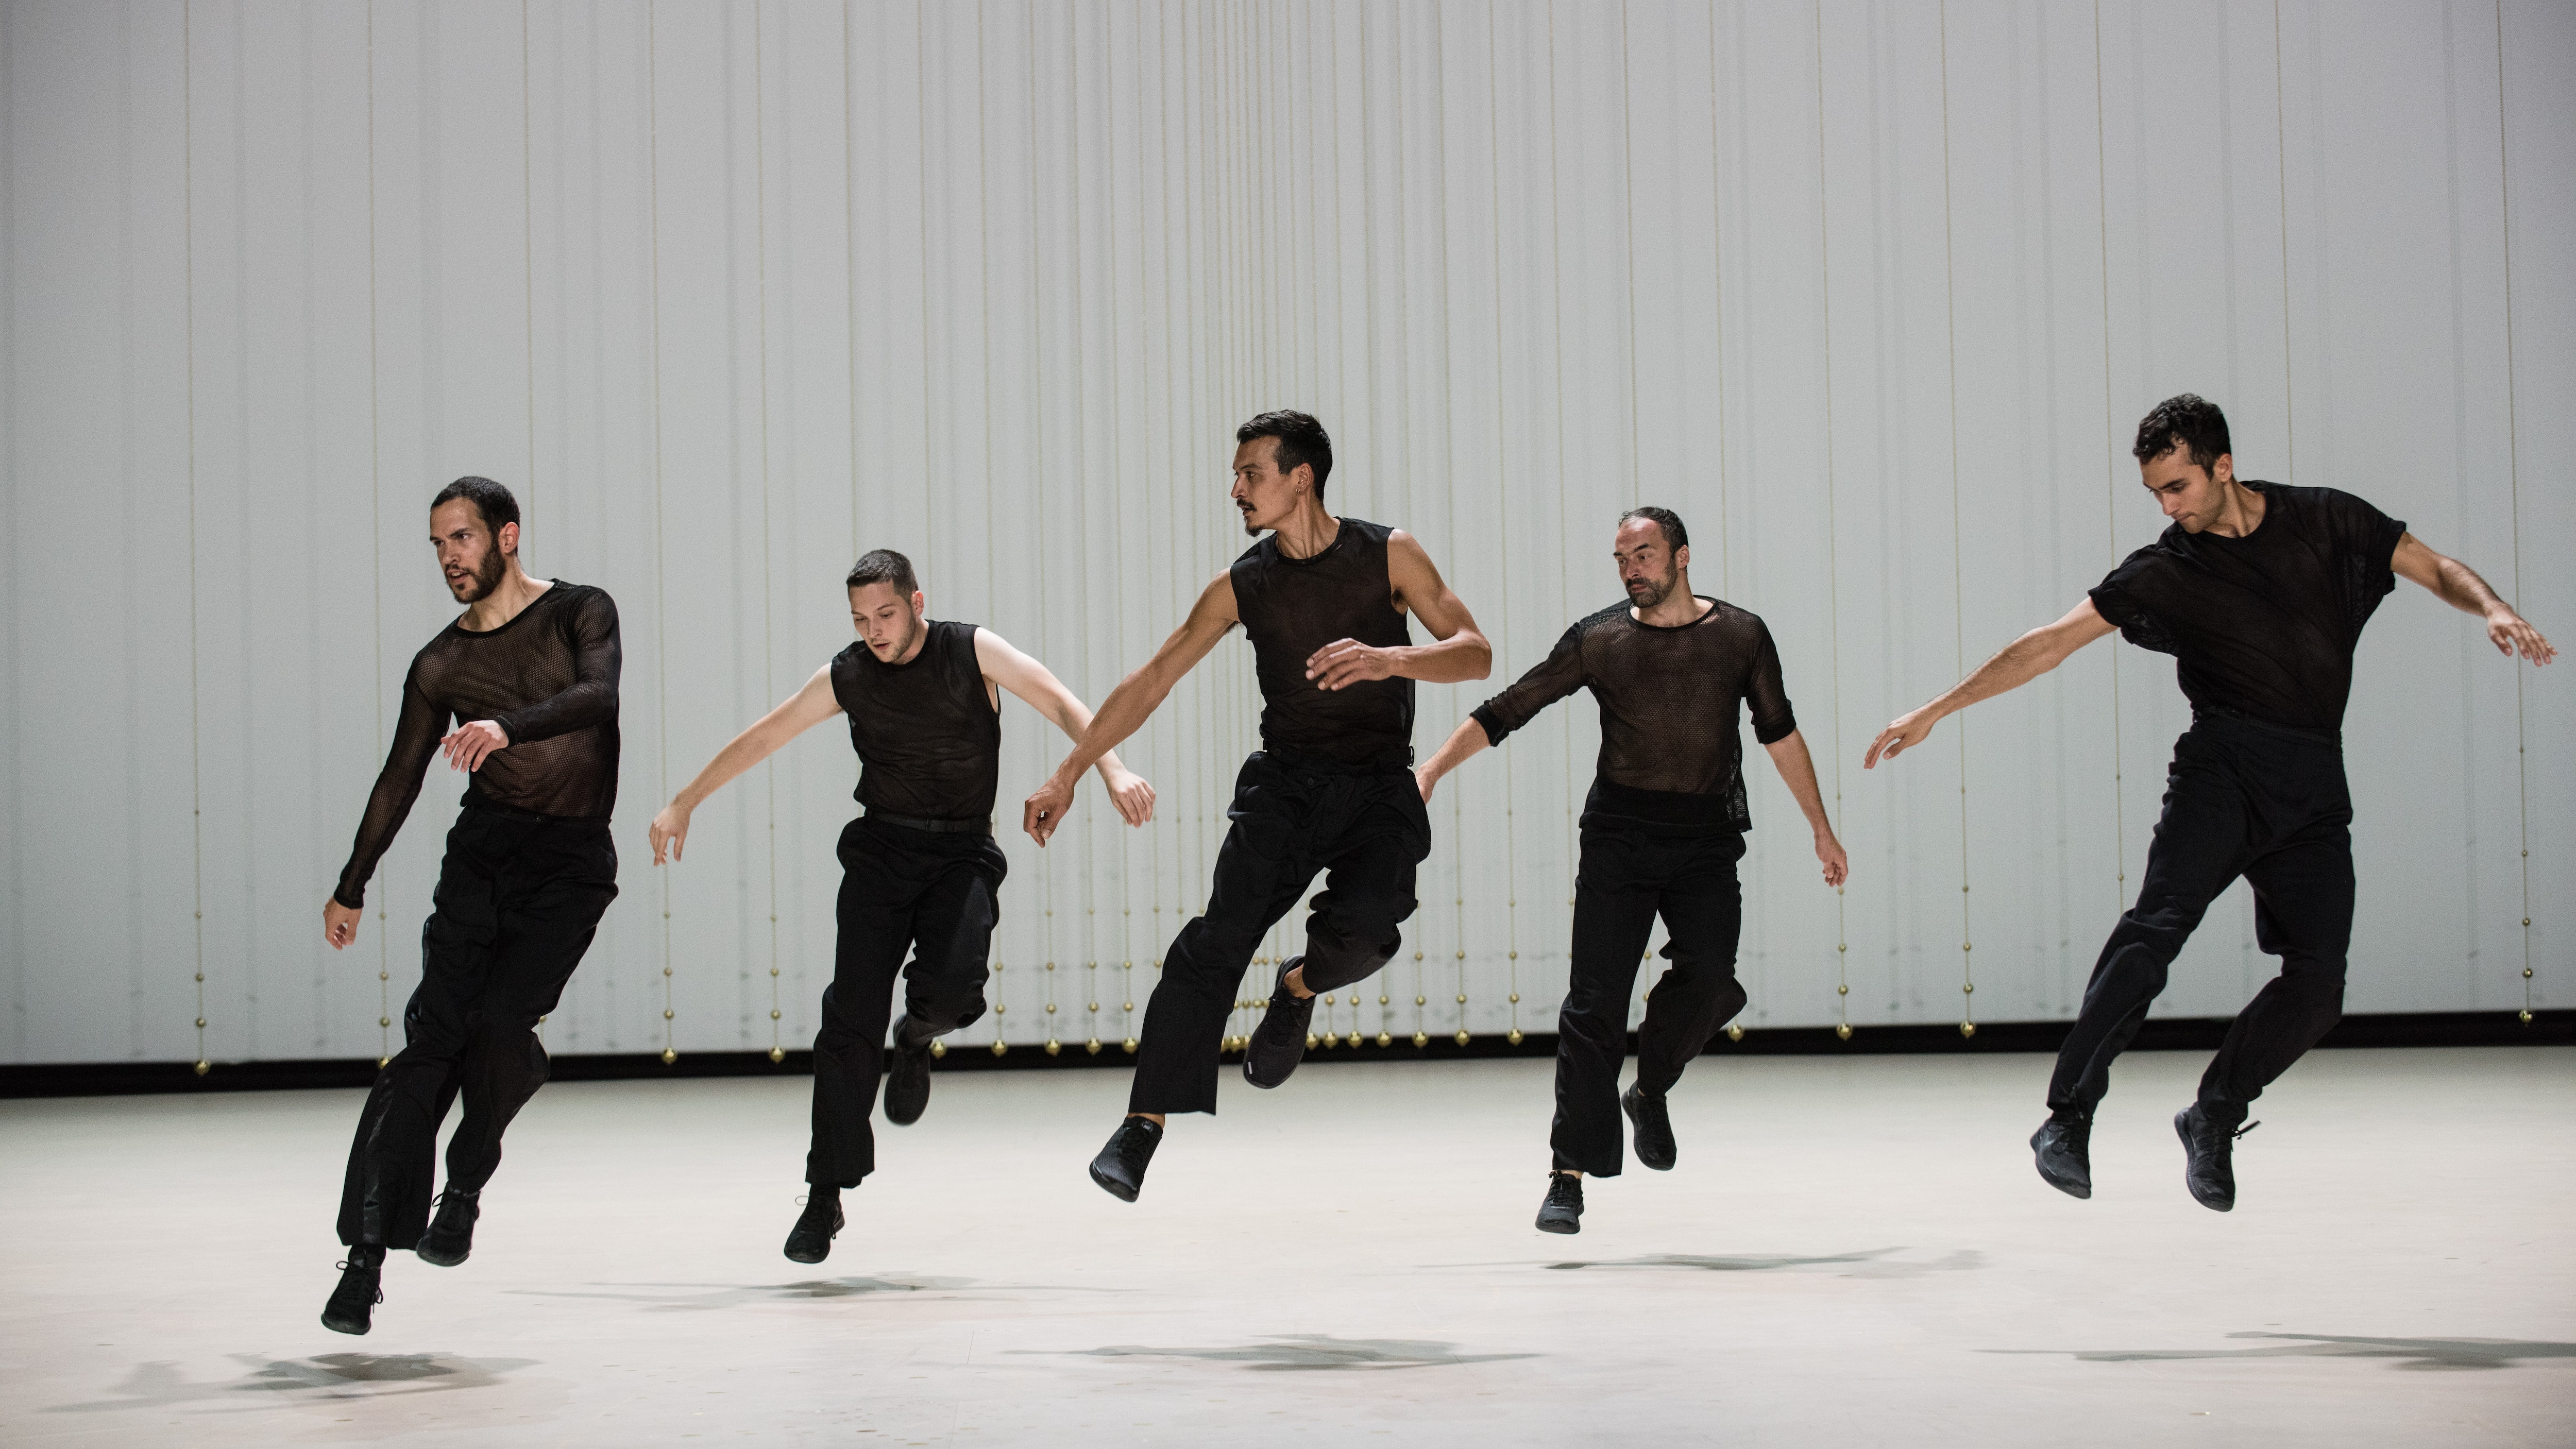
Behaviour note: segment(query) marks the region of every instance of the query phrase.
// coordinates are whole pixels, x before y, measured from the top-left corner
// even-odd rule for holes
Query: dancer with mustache
[[[356,938],[367,883],[415,801],[434,755],[471,777],[448,841],[422,940],[422,980],[404,1009],[405,1046],[379,1071],[363,1110],[348,1160],[337,1228],[348,1254],[321,1321],[350,1335],[369,1332],[387,1251],[415,1248],[426,1263],[454,1267],[469,1256],[481,1192],[500,1161],[502,1132],[548,1077],[548,1059],[534,1028],[553,1008],[616,892],[617,859],[609,831],[619,760],[620,627],[614,602],[598,587],[532,579],[521,569],[519,509],[508,489],[484,477],[463,477],[439,491],[430,508],[431,541],[451,595],[467,609],[417,653],[404,680],[395,734],[341,877],[323,911],[326,943],[343,950]],[[459,1095],[464,1113],[447,1146],[447,1185],[430,1222],[436,1133]]]
[[[1848,863],[1824,807],[1809,751],[1797,727],[1774,643],[1758,615],[1691,591],[1688,529],[1670,509],[1640,506],[1620,516],[1612,555],[1628,599],[1574,623],[1539,664],[1473,712],[1415,773],[1426,805],[1444,774],[1521,728],[1548,705],[1588,688],[1600,707],[1601,744],[1580,827],[1568,992],[1560,1009],[1550,1181],[1535,1223],[1542,1232],[1579,1233],[1585,1175],[1614,1178],[1622,1173],[1621,1111],[1634,1124],[1637,1158],[1649,1168],[1668,1171],[1678,1158],[1666,1097],[1688,1063],[1748,1001],[1735,970],[1742,915],[1737,868],[1751,824],[1743,776],[1739,719],[1748,707],[1756,736],[1805,814],[1826,885],[1842,886]],[[1666,969],[1650,992],[1637,1037],[1638,1077],[1623,1096],[1617,1088],[1633,985],[1657,915],[1667,924]]]
[[[799,691],[733,739],[655,818],[649,831],[655,865],[680,860],[696,806],[813,725],[844,714],[863,770],[854,794],[865,811],[843,830],[836,852],[843,868],[833,980],[823,993],[821,1027],[816,1035],[807,1200],[782,1249],[793,1262],[820,1263],[845,1222],[840,1196],[875,1170],[871,1106],[884,1070],[883,1111],[896,1126],[917,1122],[929,1101],[933,1042],[983,1017],[989,952],[1006,864],[992,837],[1001,738],[998,691],[1008,689],[1078,741],[1093,716],[1047,668],[986,627],[926,617],[926,598],[905,555],[880,548],[861,557],[844,581],[857,640],[817,671]],[[1102,755],[1097,770],[1123,820],[1140,827],[1151,818],[1155,794],[1112,753]],[[885,1069],[891,998],[900,975],[906,1012],[894,1032],[891,1071]]]
[[[1480,680],[1490,671],[1491,648],[1420,544],[1402,530],[1326,512],[1322,499],[1333,464],[1331,439],[1311,415],[1277,410],[1238,427],[1231,495],[1256,543],[1205,588],[1179,629],[1109,695],[1074,750],[1024,805],[1024,828],[1042,846],[1061,823],[1079,775],[1142,725],[1175,684],[1239,623],[1252,643],[1262,697],[1261,746],[1242,766],[1206,909],[1172,941],[1147,1008],[1127,1115],[1089,1167],[1093,1181],[1117,1198],[1134,1201],[1170,1113],[1215,1112],[1224,1025],[1261,936],[1296,905],[1319,870],[1327,885],[1310,903],[1304,952],[1281,965],[1241,1065],[1246,1081],[1274,1089],[1291,1075],[1305,1051],[1315,998],[1375,973],[1400,947],[1399,925],[1415,911],[1414,870],[1430,849],[1430,822],[1411,775],[1414,683]],[[1418,617],[1437,643],[1413,645],[1406,615]]]
[[[2089,1133],[2114,1060],[2136,1035],[2175,958],[2213,900],[2241,875],[2254,891],[2257,944],[2283,967],[2233,1021],[2191,1104],[2175,1115],[2189,1193],[2208,1209],[2230,1211],[2237,1195],[2231,1155],[2255,1099],[2340,1019],[2356,890],[2349,827],[2353,809],[2339,739],[2362,629],[2401,576],[2482,621],[2498,651],[2547,665],[2555,648],[2465,564],[2432,551],[2400,522],[2348,492],[2238,479],[2224,413],[2188,393],[2161,402],[2139,423],[2133,449],[2144,485],[2171,523],[2157,541],[2133,553],[2060,620],[2026,633],[1948,691],[1892,722],[1869,747],[1865,768],[1919,746],[1942,717],[2031,681],[2116,628],[2134,646],[2173,655],[2194,722],[2175,744],[2166,793],[2135,906],[2121,917],[2101,952],[2049,1082],[2048,1117],[2030,1140],[2040,1178],[2073,1197],[2090,1198]]]

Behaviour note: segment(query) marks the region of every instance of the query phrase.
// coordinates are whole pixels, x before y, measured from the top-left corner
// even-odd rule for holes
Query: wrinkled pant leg
[[[1205,912],[1184,924],[1166,952],[1161,977],[1147,1001],[1129,1104],[1130,1113],[1215,1112],[1224,1026],[1241,991],[1243,973],[1265,933],[1295,905],[1315,872],[1310,839],[1313,796],[1309,783],[1255,755],[1240,773]]]
[[[2244,873],[2255,893],[2258,948],[2282,959],[2282,970],[2235,1019],[2199,1087],[2199,1104],[2211,1121],[2231,1127],[2243,1123],[2248,1105],[2341,1019],[2355,892],[2347,803],[2295,833],[2287,842],[2249,862]]]
[[[1430,826],[1417,786],[1409,773],[1398,776],[1371,776],[1338,783],[1360,801],[1352,820],[1326,848],[1325,888],[1310,901],[1301,979],[1307,989],[1319,995],[1350,985],[1376,972],[1401,949],[1400,925],[1417,910],[1416,870],[1430,849]]]
[[[1569,987],[1559,1012],[1552,1146],[1554,1166],[1603,1177],[1621,1175],[1625,1143],[1616,1083],[1625,1054],[1629,1001],[1656,915],[1662,877],[1652,841],[1635,832],[1587,827],[1582,832],[1570,951]]]
[[[913,958],[904,968],[906,1015],[897,1030],[898,1045],[918,1048],[939,1036],[972,1024],[985,1014],[991,936],[998,920],[998,887],[1006,868],[998,846],[983,839],[980,850],[944,865],[915,906]]]
[[[2151,844],[2136,905],[2121,917],[2097,960],[2077,1018],[2061,1046],[2047,1095],[2051,1114],[2089,1117],[2107,1089],[2110,1065],[2137,1035],[2151,1002],[2166,985],[2170,967],[2213,900],[2235,879],[2248,855],[2252,827],[2244,789],[2216,751],[2187,734],[2177,742],[2161,816]]]
[[[1742,913],[1737,864],[1745,849],[1742,835],[1731,832],[1688,841],[1688,854],[1663,886],[1659,906],[1669,936],[1663,954],[1670,964],[1648,993],[1644,1017],[1638,1031],[1638,1087],[1647,1094],[1661,1096],[1678,1081],[1686,1066],[1747,1003],[1747,994],[1736,973]]]
[[[487,824],[469,814],[450,831],[430,914],[422,930],[422,976],[404,1009],[405,1046],[379,1071],[361,1113],[346,1168],[337,1228],[343,1244],[382,1244],[397,1251],[413,1248],[426,1227],[432,1195],[438,1128],[458,1090],[475,1010],[492,969],[498,928],[496,865],[487,853]]]
[[[808,1183],[855,1187],[874,1169],[871,1115],[880,1077],[893,988],[913,931],[913,901],[878,858],[881,848],[862,819],[845,828],[839,851],[845,874],[838,898],[834,979],[823,993],[820,1026],[814,1044],[811,1142],[806,1170]]]
[[[565,985],[595,939],[598,923],[617,894],[615,847],[605,826],[553,822],[533,827],[506,865],[492,971],[474,1011],[460,1075],[463,1112],[446,1150],[449,1189],[478,1192],[498,1167],[507,1126],[549,1077],[549,1060],[537,1032],[539,1021],[555,1009]]]

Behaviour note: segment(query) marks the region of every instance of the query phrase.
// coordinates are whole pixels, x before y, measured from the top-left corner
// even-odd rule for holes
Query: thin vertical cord
[[[1955,255],[1952,243],[1951,156],[1946,0],[1940,7],[1944,191],[1945,283],[1949,365],[1948,370],[1954,566],[1954,673],[1964,673],[1964,579],[1960,545],[1961,515],[1958,450],[1955,297]],[[1973,946],[1968,900],[1968,803],[1966,733],[1963,719],[1957,732],[1960,773],[1960,803],[1963,1012],[1960,1029],[1963,1036],[1974,1037],[1972,953]]]
[[[850,557],[859,557],[860,401],[858,299],[856,135],[854,79],[851,64],[851,0],[843,0],[841,44],[843,66],[845,289],[845,335],[850,403],[848,426],[850,507]],[[924,386],[928,386],[928,371],[925,359]],[[926,280],[920,294],[927,301]],[[919,70],[915,69],[916,86],[920,85]],[[926,226],[926,203],[922,209]],[[926,427],[928,409],[923,408]]]
[[[530,22],[528,0],[522,0],[523,222],[523,298],[526,318],[525,341],[525,363],[527,378],[528,502],[526,511],[531,525],[535,520],[537,500],[537,415],[534,346],[536,332],[533,296],[532,69]]]
[[[1488,186],[1493,242],[1493,325],[1495,348],[1497,400],[1501,397],[1505,354],[1503,345],[1502,226],[1500,205],[1499,80],[1496,38],[1497,19],[1491,11],[1487,17],[1488,57],[1488,148],[1493,170]],[[1512,963],[1513,1027],[1517,1045],[1517,883],[1514,773],[1507,761],[1503,762],[1506,812],[1505,828],[1508,960]],[[1495,473],[1498,521],[1505,534],[1499,551],[1508,574],[1508,534],[1514,514],[1509,506],[1507,462],[1512,450],[1497,428]],[[1503,616],[1507,623],[1511,616],[1508,606]]]
[[[1824,381],[1823,407],[1825,475],[1828,512],[1829,652],[1834,719],[1831,738],[1835,799],[1834,824],[1838,835],[1842,827],[1843,791],[1842,705],[1840,687],[1838,559],[1838,505],[1834,448],[1829,196],[1825,183],[1826,135],[1824,48],[1821,0],[1815,6],[1820,295],[1822,306]],[[1835,887],[1838,1038],[1847,1041],[1854,1032],[1849,1019],[1848,950],[1845,885]]]
[[[1113,483],[1125,481],[1121,377],[1124,361],[1119,305],[1118,219],[1122,214],[1118,203],[1116,152],[1119,139],[1115,116],[1114,21],[1105,11],[1100,16],[1100,90],[1105,136],[1108,234],[1107,238],[1108,314],[1110,324],[1108,408]],[[1112,605],[1113,637],[1123,650],[1125,634],[1125,530],[1115,524],[1117,512],[1112,510]],[[1129,850],[1131,830],[1116,830],[1119,906],[1118,939],[1120,956],[1128,954],[1132,916]],[[1097,1056],[1101,1049],[1098,1031],[1099,998],[1097,942],[1086,935],[1086,1054]],[[1094,687],[1090,666],[1089,629],[1084,630],[1083,687],[1087,692]]]
[[[1031,219],[1029,252],[1031,360],[1031,415],[1038,428],[1043,428],[1045,393],[1043,282],[1037,229],[1046,213],[1039,193],[1040,151],[1036,50],[1035,6],[1024,11],[1028,125],[1027,188]],[[1040,953],[1043,964],[1044,1049],[1050,1057],[1061,1052],[1054,1019],[1058,1011],[1055,983],[1058,963],[1054,955],[1053,860],[1042,852],[1039,861],[1042,917]],[[1049,653],[1046,552],[1039,549],[1035,566],[1040,659]],[[1046,537],[1046,490],[1039,489],[1035,501],[1039,536]],[[1072,807],[1081,813],[1085,856],[1090,859],[1089,812],[1084,802]],[[1078,280],[1080,269],[1078,200],[1073,228],[1075,255],[1070,272]],[[1073,470],[1079,490],[1082,465],[1078,422]],[[1080,408],[1077,365],[1076,419]],[[1079,304],[1078,291],[1073,302],[1078,324]],[[1076,801],[1085,796],[1077,781]],[[1083,517],[1078,496],[1075,517]]]
[[[2509,156],[2502,0],[2496,1],[2499,143],[2499,193],[2502,228],[2505,340],[2513,586],[2517,600],[2522,596],[2522,555],[2520,545],[2519,441],[2513,315]],[[2518,850],[2521,898],[2523,1004],[2518,1017],[2526,1027],[2532,1022],[2535,992],[2532,959],[2532,921],[2529,864],[2529,810],[2524,671],[2520,657],[2509,660],[2514,673],[2517,748]]]
[[[1638,360],[1633,157],[1633,95],[1630,75],[1629,12],[1628,0],[1621,0],[1619,15],[1622,144],[1621,173],[1629,370],[1628,385],[1631,438],[1629,465],[1629,490],[1631,506],[1642,502],[1642,448],[1638,398],[1640,375]]]
[[[2274,0],[2276,91],[2276,159],[2279,183],[2283,299],[2285,463],[2284,482],[2295,482],[2295,395],[2292,375],[2290,298],[2291,276],[2289,264],[2288,199],[2286,173],[2285,73],[2279,0]]]
[[[2106,107],[2102,53],[2100,0],[2093,7],[2096,72],[2097,114],[2097,233],[2101,248],[2101,277],[2104,413],[2106,432],[2111,426],[2113,410],[2108,262]],[[2110,656],[2114,790],[2116,895],[2125,906],[2125,804],[2120,677],[2120,651],[2115,643]],[[2106,537],[2113,562],[2117,564],[2117,462],[2115,453],[2106,455]],[[2284,246],[2285,317],[2287,291],[2286,240]]]
[[[926,557],[936,557],[936,511],[929,504],[933,442],[931,410],[927,404],[932,367],[931,334],[928,300],[930,293],[929,110],[926,56],[926,10],[922,0],[916,0],[916,30],[917,178],[920,196],[918,212],[920,235],[920,295],[922,299],[922,365],[925,397],[922,412],[924,474],[921,480],[925,493],[923,545]],[[945,1055],[944,1043],[933,1040],[934,1055]],[[852,482],[856,496],[856,475]]]
[[[754,0],[755,127],[755,222],[759,429],[761,478],[763,666],[763,699],[774,694],[774,586],[772,580],[772,499],[769,364],[766,294],[765,44],[762,3]],[[768,1055],[773,1064],[783,1061],[779,983],[776,761],[774,757],[763,762],[767,815],[770,1017],[773,1039]]]
[[[1720,88],[1717,54],[1717,16],[1715,0],[1711,0],[1709,11],[1709,41],[1711,88],[1710,119],[1712,200],[1711,254],[1714,310],[1715,404],[1718,437],[1717,468],[1720,491],[1719,530],[1721,593],[1731,598],[1731,512],[1728,458],[1730,435],[1727,419],[1726,346],[1724,311],[1723,188],[1719,165],[1719,129],[1718,100]]]
[[[193,912],[195,939],[196,1050],[195,1073],[202,1077],[211,1069],[205,1043],[205,962],[203,941],[202,812],[199,667],[196,400],[193,220],[193,3],[183,3],[182,101],[183,115],[183,215],[185,386],[189,539],[189,644]]]
[[[1548,144],[1551,283],[1551,331],[1554,393],[1553,422],[1556,434],[1558,526],[1556,538],[1559,556],[1555,570],[1560,585],[1560,617],[1571,619],[1570,570],[1562,552],[1569,534],[1565,511],[1566,479],[1570,476],[1566,461],[1563,369],[1562,238],[1559,193],[1559,149],[1557,133],[1555,3],[1549,0],[1547,11],[1548,39]],[[1563,723],[1560,732],[1567,839],[1579,839],[1572,793],[1571,721]],[[1576,905],[1575,897],[1568,897],[1569,911]],[[1466,1044],[1463,1028],[1459,1042]]]
[[[374,29],[374,2],[369,0],[367,11],[367,127],[370,479],[371,552],[373,560],[373,639],[376,753],[380,759],[384,753],[381,489],[381,435],[378,349],[377,178]],[[389,941],[387,933],[389,885],[378,889],[380,1070],[390,1061]]]
[[[658,0],[647,0],[648,213],[653,415],[653,444],[656,700],[656,788],[662,798],[668,798],[668,740],[670,720],[667,655],[667,565],[664,496],[665,457],[662,398],[662,334],[661,330],[658,132]],[[661,872],[664,1048],[660,1056],[667,1067],[675,1061],[670,875]]]
[[[974,54],[977,150],[979,313],[983,455],[981,469],[987,529],[985,557],[998,557],[992,532],[992,436],[991,249],[987,111],[984,90],[984,5],[978,0],[976,8],[977,43]],[[988,1047],[996,1058],[1008,1053],[1003,1034],[1007,1002],[994,1000],[994,1036]],[[986,617],[992,617],[997,597],[988,568]],[[993,972],[997,978],[1006,966],[998,949],[993,953]],[[994,981],[993,996],[1000,997],[1000,981]]]

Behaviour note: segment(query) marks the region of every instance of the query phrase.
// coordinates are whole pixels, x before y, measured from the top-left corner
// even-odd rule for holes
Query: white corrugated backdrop
[[[2162,524],[2125,454],[2136,415],[2184,388],[2230,408],[2242,472],[2364,494],[2576,641],[2576,10],[2560,3],[1954,4],[971,3],[20,0],[0,8],[6,624],[0,632],[0,944],[7,1062],[375,1055],[405,994],[455,780],[441,769],[377,880],[359,946],[334,956],[318,928],[413,651],[451,613],[423,542],[426,498],[467,471],[518,489],[534,569],[608,587],[625,617],[623,893],[546,1034],[557,1052],[794,1048],[814,1029],[854,763],[838,728],[817,730],[704,809],[684,867],[650,869],[642,830],[660,799],[849,638],[838,581],[856,550],[892,545],[920,563],[934,613],[992,625],[1096,702],[1244,543],[1224,500],[1232,424],[1265,406],[1314,410],[1340,442],[1331,503],[1422,537],[1516,673],[1614,589],[1606,548],[1617,509],[1661,502],[1694,527],[1698,584],[1766,616],[1854,859],[1847,896],[1820,887],[1793,806],[1757,754],[1743,962],[1755,1026],[2064,1018],[2141,862],[2182,706],[2165,659],[2111,644],[1958,721],[1891,772],[1856,767],[1874,729],[2079,593]],[[2403,584],[2365,640],[2348,734],[2363,887],[2350,1008],[2520,1010],[2569,1002],[2576,670],[2508,668],[2466,619]],[[1013,835],[990,1040],[1117,1044],[1134,1032],[1163,942],[1198,903],[1258,705],[1241,641],[1224,644],[1126,752],[1162,792],[1155,826],[1121,830],[1097,793],[1046,853]],[[1572,834],[1596,728],[1579,700],[1454,777],[1404,954],[1334,1026],[1397,1035],[1549,1029],[1563,978]],[[2160,1009],[2228,1014],[2269,974],[2241,890],[2213,912]],[[1005,823],[1061,743],[1016,702],[1005,717]],[[1423,749],[1490,685],[1422,689]]]

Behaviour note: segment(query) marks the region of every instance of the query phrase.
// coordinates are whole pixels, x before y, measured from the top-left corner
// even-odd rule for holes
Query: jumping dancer
[[[927,1107],[933,1040],[980,1019],[1004,857],[991,836],[1001,743],[998,689],[1007,689],[1079,741],[1091,712],[1043,666],[987,628],[925,618],[926,601],[905,555],[882,549],[862,556],[845,581],[858,640],[817,671],[800,690],[731,741],[651,822],[654,864],[680,860],[695,807],[813,725],[844,713],[863,769],[854,795],[865,811],[843,829],[837,853],[843,867],[833,981],[822,995],[822,1024],[816,1036],[808,1197],[782,1251],[798,1263],[822,1262],[844,1221],[839,1192],[858,1186],[875,1167],[870,1111],[884,1062],[893,987],[901,974],[906,1004],[884,1085],[884,1114],[895,1125],[911,1125]],[[1130,826],[1150,820],[1155,796],[1147,783],[1106,752],[1097,766],[1114,804]]]
[[[1749,822],[1738,719],[1748,705],[1755,733],[1806,816],[1827,885],[1842,885],[1848,861],[1826,814],[1808,748],[1798,731],[1773,642],[1760,617],[1690,590],[1688,530],[1669,509],[1642,506],[1621,515],[1612,555],[1628,599],[1569,626],[1543,661],[1475,711],[1415,773],[1426,805],[1443,775],[1527,724],[1542,708],[1588,687],[1600,708],[1602,742],[1582,818],[1568,991],[1560,1011],[1550,1181],[1535,1226],[1554,1234],[1580,1231],[1583,1177],[1622,1173],[1621,1111],[1634,1123],[1637,1157],[1648,1168],[1669,1170],[1678,1158],[1665,1097],[1688,1063],[1747,1002],[1735,972],[1742,903],[1736,871]],[[1617,1088],[1632,987],[1657,915],[1667,924],[1666,969],[1651,991],[1638,1036],[1639,1075],[1624,1096]]]
[[[618,888],[609,822],[618,783],[620,634],[614,602],[597,587],[531,579],[519,566],[519,509],[507,488],[486,478],[464,477],[440,491],[430,508],[431,540],[448,587],[466,611],[418,652],[404,681],[397,729],[340,879],[324,909],[325,941],[338,950],[355,940],[367,883],[421,790],[425,768],[442,748],[452,768],[472,774],[447,846],[422,939],[422,980],[404,1009],[405,1045],[375,1077],[349,1157],[337,1224],[348,1258],[321,1321],[336,1332],[368,1333],[387,1249],[415,1249],[425,1262],[452,1267],[468,1257],[482,1189],[499,1163],[504,1129],[547,1078],[548,1058],[535,1032],[584,954]],[[430,1222],[436,1133],[450,1106],[461,1094],[465,1110],[446,1150],[447,1183]]]
[[[2103,947],[2049,1085],[2049,1116],[2031,1140],[2041,1178],[2075,1198],[2090,1197],[2089,1134],[2113,1059],[2135,1036],[2173,961],[2212,900],[2240,875],[2255,891],[2257,943],[2284,966],[2234,1020],[2191,1105],[2173,1119],[2186,1152],[2186,1188],[2204,1207],[2233,1208],[2232,1143],[2247,1130],[2248,1105],[2340,1019],[2355,890],[2349,828],[2352,811],[2339,738],[2360,631],[2399,575],[2483,620],[2500,652],[2548,664],[2555,649],[2466,565],[2437,553],[2367,502],[2341,491],[2238,480],[2226,421],[2217,406],[2189,393],[2160,402],[2140,423],[2134,447],[2144,483],[2172,523],[2156,542],[2131,554],[2062,619],[2023,635],[1950,690],[1891,723],[1871,745],[1865,767],[1919,745],[1942,717],[2028,682],[2115,629],[2136,646],[2173,655],[2194,722],[2178,740],[2140,892]]]
[[[1399,925],[1415,910],[1414,869],[1430,850],[1429,820],[1411,775],[1414,683],[1480,680],[1490,671],[1491,648],[1419,543],[1401,530],[1326,513],[1322,496],[1332,468],[1331,440],[1314,417],[1287,411],[1260,414],[1238,429],[1231,495],[1250,535],[1267,534],[1207,586],[1178,630],[1110,694],[1075,749],[1024,806],[1024,827],[1042,846],[1061,822],[1080,772],[1143,724],[1175,684],[1238,622],[1252,642],[1263,701],[1261,747],[1242,766],[1205,913],[1186,924],[1169,948],[1147,1009],[1127,1116],[1089,1167],[1093,1180],[1117,1198],[1134,1201],[1169,1112],[1215,1112],[1223,1025],[1261,935],[1296,905],[1319,870],[1328,886],[1310,902],[1306,950],[1281,966],[1241,1067],[1254,1086],[1276,1088],[1295,1070],[1305,1048],[1315,996],[1371,975],[1399,949]],[[1417,615],[1438,643],[1411,644],[1406,613]]]

